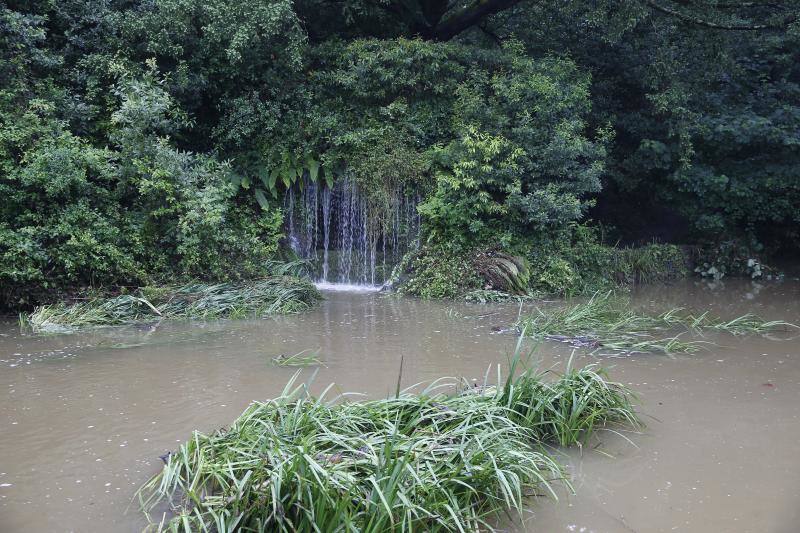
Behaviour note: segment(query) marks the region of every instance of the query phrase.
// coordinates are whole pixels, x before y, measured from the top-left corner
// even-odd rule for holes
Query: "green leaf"
[[[261,207],[266,210],[269,208],[269,202],[267,198],[264,193],[263,189],[257,187],[254,192],[255,192],[255,196],[257,201]]]
[[[265,168],[262,168],[259,173],[259,177],[264,186],[268,189],[270,188],[270,175],[269,171]]]
[[[331,171],[323,171],[324,178],[328,187],[328,188],[332,189],[334,185],[334,177]]]
[[[277,182],[277,180],[280,174],[280,168],[276,166],[269,174],[269,187],[271,190],[274,189]]]
[[[306,163],[309,171],[309,176],[311,180],[315,182],[317,181],[320,168],[320,163],[311,156],[308,156]]]

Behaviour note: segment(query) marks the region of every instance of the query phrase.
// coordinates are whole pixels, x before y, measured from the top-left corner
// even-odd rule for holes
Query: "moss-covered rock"
[[[392,287],[400,293],[425,298],[454,298],[481,287],[481,281],[475,271],[467,254],[442,246],[428,246],[408,253],[396,268],[392,277]]]

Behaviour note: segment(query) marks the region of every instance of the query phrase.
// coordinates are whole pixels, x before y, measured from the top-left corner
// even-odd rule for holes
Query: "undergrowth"
[[[496,245],[482,244],[465,250],[445,244],[428,244],[417,250],[410,252],[396,268],[393,277],[394,286],[402,293],[427,298],[445,298],[466,297],[469,302],[485,303],[504,300],[512,296],[550,295],[567,296],[586,294],[645,283],[661,283],[686,278],[689,274],[689,257],[687,251],[677,245],[653,243],[636,247],[618,247],[605,244],[599,228],[575,224],[566,229],[551,235],[525,239],[506,249]]]

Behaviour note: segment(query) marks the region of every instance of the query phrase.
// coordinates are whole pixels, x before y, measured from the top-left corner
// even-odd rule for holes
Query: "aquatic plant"
[[[697,315],[686,313],[682,308],[677,308],[659,315],[658,319],[667,324],[678,325],[697,330],[712,330],[721,331],[735,335],[758,334],[764,334],[775,331],[794,329],[798,329],[798,325],[779,320],[768,321],[750,313],[731,319],[724,319],[712,316],[707,312]]]
[[[653,351],[669,353],[698,351],[703,341],[683,341],[679,337],[685,333],[708,331],[720,331],[736,335],[751,334],[763,334],[768,332],[798,326],[782,321],[766,321],[753,314],[747,314],[731,320],[711,316],[708,312],[696,315],[681,308],[676,308],[657,315],[642,314],[632,309],[629,301],[610,291],[603,293],[596,293],[586,300],[562,307],[536,308],[533,313],[517,322],[517,327],[528,335],[537,338],[565,342],[575,346],[595,349],[604,348],[620,351]]]
[[[210,285],[197,283],[176,287],[146,287],[139,290],[137,295],[125,294],[110,298],[97,298],[69,305],[64,303],[39,306],[32,314],[21,317],[21,324],[39,332],[65,331],[82,327],[127,324],[164,319],[186,318],[191,319],[236,318],[297,312],[309,309],[321,296],[311,282],[291,277],[278,276],[250,282],[237,284],[227,283]]]
[[[567,445],[585,441],[600,425],[640,426],[630,402],[630,394],[623,386],[607,382],[603,373],[596,368],[571,369],[550,383],[545,374],[532,371],[514,372],[520,358],[515,357],[509,377],[498,386],[471,386],[463,380],[437,380],[418,394],[406,389],[392,398],[354,403],[325,398],[330,387],[317,398],[310,396],[306,386],[295,386],[297,374],[276,400],[252,404],[229,428],[207,435],[198,433],[167,458],[165,468],[139,490],[141,502],[146,511],[166,502],[174,512],[167,525],[171,531],[211,530],[304,531],[472,531],[489,528],[489,521],[506,511],[521,512],[525,496],[553,493],[552,482],[564,479],[563,469],[546,453],[540,443],[553,442]]]
[[[479,289],[468,292],[464,297],[467,302],[484,304],[489,303],[496,303],[512,301],[519,302],[530,299],[532,297],[525,295],[518,295],[496,290],[484,289]]]
[[[319,357],[320,350],[318,349],[313,351],[309,350],[304,350],[295,354],[281,354],[272,358],[273,364],[280,366],[309,366],[321,364],[321,361]]]

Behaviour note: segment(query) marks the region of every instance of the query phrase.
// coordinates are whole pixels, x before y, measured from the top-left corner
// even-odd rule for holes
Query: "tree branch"
[[[792,21],[794,17],[785,20],[783,25],[756,24],[752,25],[737,25],[717,23],[698,18],[663,6],[652,0],[645,0],[645,4],[653,9],[662,13],[676,18],[685,22],[718,30],[745,31],[755,31],[773,29],[780,29]]]
[[[719,9],[737,9],[760,8],[771,8],[785,11],[787,7],[782,5],[773,3],[750,2],[734,3],[725,3],[720,2],[713,4],[713,7]]]
[[[446,41],[451,39],[460,33],[469,28],[476,25],[488,17],[496,13],[512,7],[522,0],[476,0],[468,5],[455,11],[444,19],[436,26],[432,28],[430,32],[426,37],[440,41]]]
[[[429,27],[435,27],[446,13],[449,7],[447,0],[420,0],[419,4],[424,18]]]
[[[486,20],[482,24],[478,25],[479,29],[486,35],[491,38],[493,42],[499,46],[502,45],[502,41],[498,35],[492,31],[487,27]]]

